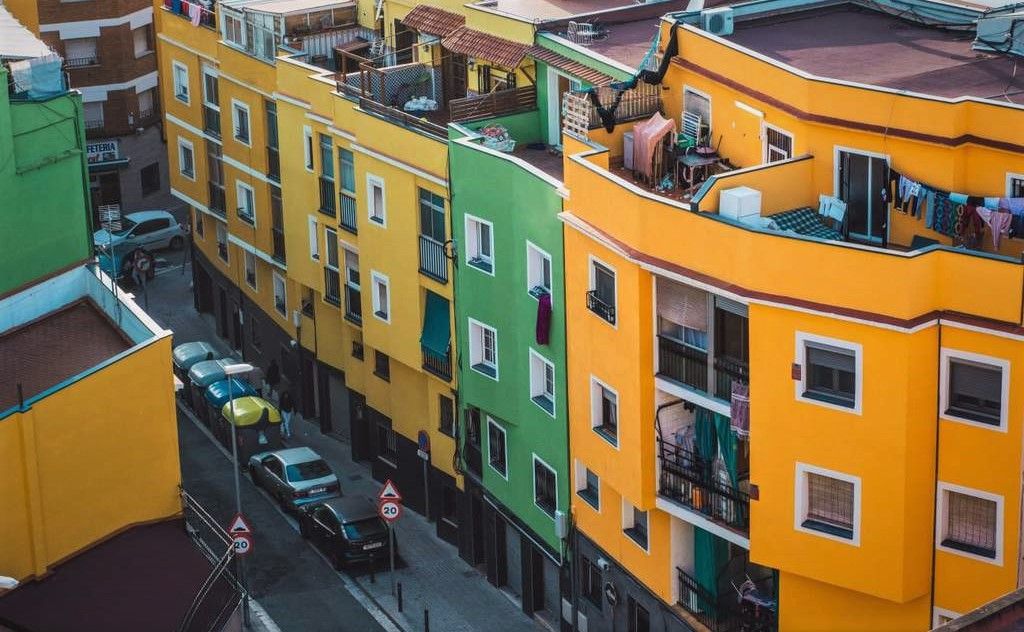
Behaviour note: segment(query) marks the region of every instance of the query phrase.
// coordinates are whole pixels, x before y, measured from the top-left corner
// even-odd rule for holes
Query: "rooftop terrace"
[[[953,31],[922,25],[849,3],[837,6],[737,21],[734,33],[725,39],[808,73],[823,77],[950,98],[964,96],[1024,102],[1024,73],[1015,72],[1019,58],[1009,55],[972,50],[975,31]]]

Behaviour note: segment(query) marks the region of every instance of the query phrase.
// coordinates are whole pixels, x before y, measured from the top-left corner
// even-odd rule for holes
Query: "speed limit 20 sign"
[[[384,500],[379,503],[378,511],[381,518],[390,523],[396,521],[401,516],[402,510],[402,506],[399,501],[391,500]]]

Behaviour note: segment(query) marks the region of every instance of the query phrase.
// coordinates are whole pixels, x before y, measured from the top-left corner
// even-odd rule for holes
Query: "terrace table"
[[[695,175],[699,169],[703,177],[702,182],[707,179],[710,167],[716,164],[720,159],[717,155],[711,157],[707,157],[692,153],[687,153],[682,155],[677,156],[676,175],[679,181],[679,170],[682,169],[683,173],[682,180],[685,180],[689,186],[696,186]]]

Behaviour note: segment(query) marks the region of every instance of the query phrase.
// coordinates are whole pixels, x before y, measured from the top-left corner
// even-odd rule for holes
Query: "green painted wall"
[[[557,217],[562,208],[556,185],[509,160],[451,141],[450,148],[452,207],[455,240],[459,246],[459,260],[455,280],[460,399],[462,407],[475,406],[482,411],[483,484],[486,489],[555,550],[564,552],[554,530],[555,520],[533,504],[533,454],[557,472],[557,509],[568,513],[570,480],[567,418],[562,224]],[[552,263],[553,309],[550,344],[536,344],[535,331],[538,302],[527,289],[527,240],[550,255]],[[471,369],[468,318],[480,321],[497,330],[498,381]],[[466,213],[493,223],[494,276],[481,271],[466,262]],[[531,400],[529,362],[531,348],[555,365],[555,412],[554,417]],[[487,416],[496,419],[506,431],[508,470],[507,481],[488,465]]]
[[[491,124],[500,124],[505,126],[520,147],[533,142],[544,142],[541,125],[541,114],[539,110],[533,110],[528,112],[473,122],[465,125],[466,128],[476,131]]]
[[[4,89],[0,102],[0,243],[0,296],[32,281],[92,256],[92,239],[81,94],[68,93],[42,101],[11,100]],[[8,81],[6,70],[0,67],[0,85],[6,86]]]

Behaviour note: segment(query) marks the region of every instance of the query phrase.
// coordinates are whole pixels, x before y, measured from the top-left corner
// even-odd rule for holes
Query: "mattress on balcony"
[[[843,241],[842,233],[824,224],[818,210],[807,207],[783,212],[768,217],[774,224],[773,228],[782,231],[791,231],[798,234],[821,239]]]

